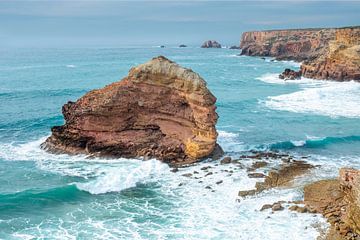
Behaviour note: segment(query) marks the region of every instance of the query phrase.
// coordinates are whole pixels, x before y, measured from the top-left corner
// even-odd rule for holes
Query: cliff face
[[[298,30],[281,30],[265,31],[243,32],[241,40],[240,47],[242,50],[241,54],[251,56],[263,56],[274,57],[280,60],[293,60],[300,61],[317,58],[324,51],[324,47],[328,44],[329,41],[335,38],[335,29],[300,29]]]
[[[314,60],[306,61],[301,65],[301,71],[303,76],[311,78],[322,79],[330,79],[342,81],[351,80],[360,80],[360,27],[355,28],[351,28],[337,29],[335,33],[335,39],[329,42],[325,53]]]
[[[341,81],[356,80],[360,80],[360,27],[346,27],[348,28],[326,29],[309,29],[287,30],[261,31],[243,33],[241,41],[242,55],[255,56],[265,56],[274,57],[279,60],[290,60],[303,61],[301,68],[301,72],[303,76],[318,79],[328,79]]]
[[[215,111],[215,105],[216,99],[206,87],[206,82],[196,73],[189,69],[186,69],[161,56],[131,69],[128,76],[121,80],[98,90],[91,91],[75,102],[70,102],[64,105],[62,110],[66,123],[62,126],[52,127],[52,134],[42,146],[46,149],[53,152],[78,153],[94,154],[103,156],[156,158],[171,163],[189,163],[210,155],[215,150],[217,135],[215,127],[218,117]]]

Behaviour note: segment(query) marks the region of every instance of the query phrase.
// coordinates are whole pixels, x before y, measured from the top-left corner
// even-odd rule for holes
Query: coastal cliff
[[[319,79],[329,79],[342,81],[351,80],[360,80],[360,27],[355,28],[350,28],[336,29],[335,34],[335,39],[329,42],[325,54],[324,54],[313,60],[306,60],[301,66],[301,72],[304,77]]]
[[[242,50],[241,55],[274,57],[279,60],[291,60],[302,61],[316,58],[324,52],[329,41],[335,39],[335,29],[298,29],[296,30],[275,30],[263,31],[245,32],[242,34],[240,46]]]
[[[159,56],[146,63],[140,65],[131,69],[128,76],[118,82],[113,83],[101,89],[91,91],[75,102],[69,102],[63,106],[62,110],[66,123],[62,126],[56,126],[52,128],[52,134],[42,146],[49,151],[57,153],[69,153],[73,154],[82,153],[104,156],[156,158],[165,162],[176,164],[191,163],[212,154],[217,147],[216,143],[217,135],[215,127],[218,117],[215,111],[215,105],[216,99],[206,87],[206,82],[196,73],[191,70],[182,67],[162,56]]]
[[[311,29],[279,30],[247,32],[243,33],[240,46],[242,50],[241,54],[251,56],[264,56],[273,57],[279,60],[293,60],[303,62],[301,66],[301,72],[302,76],[310,78],[336,80],[341,81],[360,80],[360,26],[355,27],[337,28]]]

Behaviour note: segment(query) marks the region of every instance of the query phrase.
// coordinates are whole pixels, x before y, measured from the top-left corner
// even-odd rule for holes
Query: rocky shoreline
[[[309,29],[277,30],[246,32],[242,34],[240,46],[242,50],[240,55],[268,57],[273,57],[279,60],[293,60],[301,62],[301,75],[308,78],[343,81],[349,81],[351,80],[360,81],[360,26],[355,27],[335,28]]]

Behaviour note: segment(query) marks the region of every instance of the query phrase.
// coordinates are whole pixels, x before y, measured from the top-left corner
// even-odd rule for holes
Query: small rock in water
[[[221,181],[217,181],[216,184],[220,184],[223,183],[223,180],[219,180]]]
[[[265,174],[261,173],[249,173],[248,176],[250,178],[264,178],[267,176]]]
[[[284,207],[279,203],[275,203],[274,205],[273,203],[272,210],[275,211],[280,211],[284,209]]]
[[[173,168],[172,167],[171,172],[175,172],[173,173],[178,172],[178,168]]]
[[[223,158],[220,162],[220,164],[227,164],[231,163],[231,159],[232,161],[231,157],[227,157]]]
[[[213,174],[214,173],[210,172],[206,174],[205,177],[206,177]]]
[[[213,167],[209,166],[205,166],[203,167],[199,170],[203,170],[203,171]]]
[[[251,190],[246,190],[240,191],[238,192],[238,196],[243,197],[253,195],[255,195],[256,191],[255,189]]]
[[[266,204],[262,206],[260,210],[261,211],[263,211],[267,209],[270,209],[274,206],[270,204]]]
[[[191,177],[192,175],[192,173],[185,173],[187,174],[182,174],[182,176],[187,177]]]

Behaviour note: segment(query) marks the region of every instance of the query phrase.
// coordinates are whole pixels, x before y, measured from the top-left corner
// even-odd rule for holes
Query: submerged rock
[[[216,99],[206,87],[206,82],[196,73],[191,70],[182,67],[162,56],[159,56],[146,63],[140,65],[131,69],[128,76],[118,82],[113,83],[101,89],[91,91],[75,102],[69,102],[63,106],[62,110],[66,123],[62,126],[56,126],[52,128],[52,134],[41,146],[47,150],[56,153],[66,153],[75,154],[82,153],[100,156],[123,157],[131,158],[135,157],[154,158],[173,164],[185,164],[197,161],[212,154],[216,146],[217,133],[215,127],[218,117],[215,111],[215,105]]]
[[[301,71],[295,71],[291,69],[287,68],[286,68],[283,73],[282,72],[279,76],[280,79],[287,80],[296,80],[301,78]]]
[[[187,47],[186,45],[182,44],[178,46],[180,47],[178,48],[182,48]]]
[[[221,48],[221,44],[216,41],[212,40],[207,40],[209,41],[204,42],[201,47],[202,48]]]

